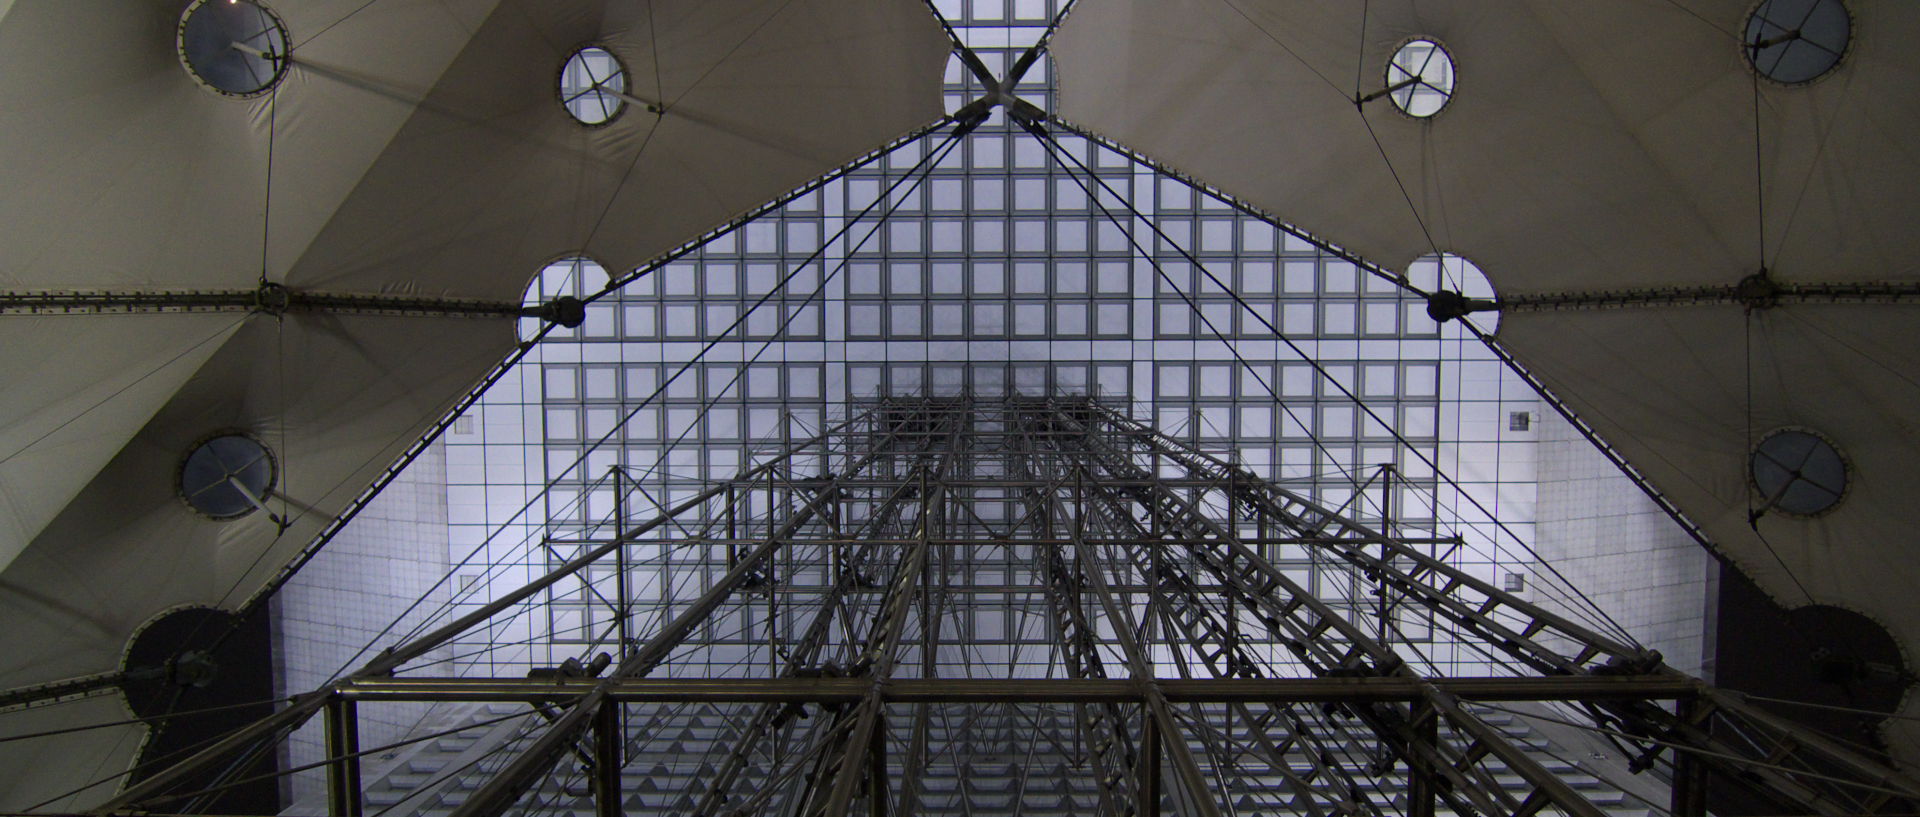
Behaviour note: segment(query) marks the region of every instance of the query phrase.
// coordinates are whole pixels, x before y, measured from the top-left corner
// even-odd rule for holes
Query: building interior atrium
[[[1893,0],[783,0],[0,0],[0,395],[0,814],[436,815],[1333,817],[1920,814],[1920,706],[1912,698],[1920,433],[1914,425],[1920,194],[1918,5]]]

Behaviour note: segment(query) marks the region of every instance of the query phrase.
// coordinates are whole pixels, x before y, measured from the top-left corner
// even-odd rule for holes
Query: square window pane
[[[1000,252],[1004,250],[1005,244],[1005,223],[997,221],[973,221],[973,252]]]
[[[1080,337],[1087,334],[1087,319],[1088,305],[1083,303],[1064,303],[1055,305],[1055,335],[1065,337]]]
[[[848,305],[847,320],[847,332],[850,337],[877,338],[881,333],[881,306],[876,303],[857,303]]]
[[[967,281],[966,268],[962,264],[949,262],[932,264],[931,291],[936,294],[964,294]]]
[[[894,295],[919,295],[922,290],[922,265],[914,263],[894,263],[889,270],[889,294]]]
[[[994,263],[981,263],[973,266],[973,292],[978,295],[995,295],[1004,293],[1006,286],[1006,276],[1004,267],[1000,264]]]
[[[918,336],[921,332],[921,303],[908,303],[906,304],[893,304],[890,308],[890,332],[895,336]]]
[[[973,332],[977,335],[999,336],[1006,334],[1006,305],[999,303],[975,304],[972,309]]]
[[[1014,304],[1014,333],[1019,336],[1044,337],[1048,334],[1047,315],[1047,307],[1046,303],[1022,302]]]
[[[1005,182],[1000,179],[977,179],[972,182],[973,198],[972,210],[977,211],[992,211],[1005,209]]]

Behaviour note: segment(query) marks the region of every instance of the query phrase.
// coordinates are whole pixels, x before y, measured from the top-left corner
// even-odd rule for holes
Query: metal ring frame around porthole
[[[193,455],[215,440],[228,437],[239,437],[251,441],[265,455],[268,466],[268,478],[259,498],[263,500],[270,496],[278,484],[279,471],[277,457],[272,448],[257,436],[247,430],[236,428],[224,428],[201,436],[188,446],[174,467],[174,491],[177,498],[192,512],[204,518],[217,521],[228,521],[243,518],[261,510],[254,506],[239,512],[230,514],[218,514],[209,512],[194,504],[187,491],[185,483],[186,468]]]
[[[599,42],[585,42],[568,51],[556,70],[553,86],[556,100],[567,117],[576,125],[587,128],[605,128],[620,120],[632,105],[631,101],[623,97],[617,97],[620,104],[610,114],[607,119],[597,122],[590,122],[582,119],[569,108],[565,85],[567,68],[579,57],[589,51],[601,51],[612,59],[624,81],[630,82],[633,74],[624,61],[607,44]],[[626,89],[617,93],[630,93],[630,84]]]
[[[216,94],[241,99],[257,97],[271,92],[285,78],[290,66],[291,36],[284,22],[272,9],[256,0],[194,0],[183,10],[176,28],[176,55],[182,67],[198,85]],[[258,88],[242,91],[222,88],[202,74],[190,57],[187,44],[189,23],[203,7],[222,4],[235,6],[243,5],[261,12],[272,24],[270,31],[277,33],[282,50],[271,61],[274,67],[273,73]]]
[[[1758,78],[1774,85],[1784,87],[1801,87],[1820,82],[1833,75],[1847,62],[1858,40],[1859,21],[1852,8],[1843,0],[1814,0],[1814,2],[1833,2],[1846,14],[1848,33],[1846,44],[1832,64],[1819,74],[1804,80],[1790,81],[1778,79],[1761,70],[1753,57],[1754,53],[1747,38],[1747,29],[1757,13],[1776,0],[1756,0],[1741,18],[1736,29],[1736,43],[1740,53],[1740,61]]]
[[[1408,37],[1395,44],[1382,70],[1383,88],[1391,88],[1394,84],[1395,60],[1404,49],[1416,43],[1429,43],[1446,59],[1452,74],[1452,85],[1444,91],[1445,100],[1431,113],[1422,115],[1413,113],[1402,106],[1392,93],[1387,93],[1389,106],[1400,114],[1416,121],[1432,121],[1449,109],[1458,90],[1460,65],[1445,44],[1436,37],[1421,35]]]
[[[1746,482],[1759,504],[1755,508],[1795,518],[1810,519],[1821,517],[1832,513],[1842,506],[1851,492],[1856,473],[1853,461],[1844,448],[1826,434],[1812,428],[1801,426],[1782,426],[1767,431],[1749,449],[1746,465]],[[1762,447],[1769,441],[1788,433],[1796,433],[1811,436],[1831,449],[1840,461],[1844,481],[1834,499],[1822,508],[1809,512],[1801,512],[1782,507],[1776,504],[1769,506],[1771,499],[1759,482],[1754,465]]]

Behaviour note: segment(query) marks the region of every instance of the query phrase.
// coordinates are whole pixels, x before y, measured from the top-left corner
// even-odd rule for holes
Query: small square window
[[[997,136],[976,136],[972,138],[973,162],[975,168],[996,168],[1003,167],[1005,162],[1005,139]],[[976,196],[980,188],[976,183]]]
[[[972,330],[975,335],[986,335],[993,336],[1006,334],[1006,305],[1002,303],[991,303],[973,305]]]
[[[922,268],[919,264],[909,263],[896,263],[891,267],[889,281],[889,292],[893,295],[915,295],[920,293],[922,288]]]
[[[932,182],[932,206],[934,210],[955,211],[964,209],[964,182],[959,179],[937,179]]]
[[[1216,219],[1208,219],[1201,222],[1199,249],[1208,252],[1232,252],[1235,223],[1230,220]]]
[[[897,221],[890,223],[888,236],[890,249],[895,252],[902,253],[911,253],[918,252],[921,247],[921,222],[915,221]]]
[[[1053,209],[1057,211],[1083,211],[1088,209],[1087,191],[1070,179],[1056,180],[1055,187],[1056,202]]]
[[[904,304],[893,304],[890,309],[890,333],[895,336],[916,336],[922,333],[921,303],[906,303]]]
[[[732,296],[737,294],[738,268],[731,264],[709,264],[704,268],[705,295],[709,297],[722,296]]]
[[[973,290],[976,295],[996,294],[1005,293],[1006,281],[1005,269],[1002,265],[991,263],[975,264],[973,271]]]
[[[1049,271],[1045,264],[1038,263],[1020,263],[1014,265],[1014,290],[1016,294],[1029,295],[1045,295],[1048,289],[1047,282]]]
[[[965,320],[965,305],[957,302],[937,302],[929,305],[931,317],[929,330],[932,335],[952,337],[964,336],[966,331]]]
[[[973,211],[988,211],[1005,209],[1005,185],[1003,180],[997,179],[975,179],[973,183]]]
[[[1088,323],[1087,318],[1088,306],[1083,303],[1063,303],[1055,305],[1055,334],[1062,337],[1080,337],[1087,335]]]
[[[1005,223],[997,221],[975,221],[972,225],[973,250],[977,252],[998,252],[1003,251],[1005,244]]]
[[[708,303],[705,308],[706,334],[710,336],[717,336],[731,331],[735,322],[738,318],[738,306],[732,303],[720,304]]]
[[[1509,413],[1508,431],[1530,431],[1532,423],[1532,416],[1530,411],[1514,411]]]
[[[1014,183],[1014,196],[1015,208],[1021,210],[1043,210],[1048,208],[1048,202],[1046,181],[1042,179],[1016,179]]]
[[[1022,302],[1014,305],[1014,329],[1016,335],[1034,337],[1048,336],[1047,304],[1038,302]]]
[[[932,265],[931,291],[936,294],[959,295],[965,292],[966,279],[965,267],[958,263],[937,263]]]
[[[1507,592],[1525,592],[1525,575],[1520,573],[1508,572],[1504,574],[1503,589]]]
[[[657,335],[657,313],[655,305],[627,305],[623,307],[624,333],[629,337],[647,338]]]

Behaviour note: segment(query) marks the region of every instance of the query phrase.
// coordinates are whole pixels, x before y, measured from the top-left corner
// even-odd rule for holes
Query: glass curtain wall
[[[1295,232],[1238,211],[1230,202],[1089,141],[1059,133],[1056,148],[996,114],[954,145],[943,134],[907,144],[593,303],[581,327],[553,331],[445,437],[456,612],[518,586],[611,534],[615,512],[638,522],[847,415],[849,405],[881,396],[1091,395],[1121,404],[1135,417],[1365,520],[1410,537],[1461,537],[1435,551],[1513,590],[1535,591],[1532,539],[1535,395],[1460,327],[1430,321],[1423,301]],[[540,603],[473,633],[452,651],[460,672],[511,676],[576,655],[608,627],[611,566],[555,587]],[[1055,3],[1033,0],[937,3],[961,37],[999,77],[1045,30]],[[632,597],[664,607],[711,581],[714,552],[661,552],[634,545]],[[598,292],[611,273],[589,259],[561,259],[540,273],[528,300]],[[1357,581],[1348,571],[1320,570],[1305,548],[1272,544],[1267,555],[1313,588],[1344,597],[1362,589],[1311,584]],[[1417,286],[1475,289],[1484,282],[1457,261],[1424,260],[1405,272]],[[1427,622],[1409,618],[1402,630],[1435,660],[1475,662]],[[1053,95],[1050,66],[1043,57],[1015,91],[1044,110]],[[947,70],[947,109],[957,110],[982,92],[957,59]],[[1014,622],[971,617],[978,629],[961,637],[985,644],[1009,637]],[[711,668],[666,667],[663,674],[699,674]]]

